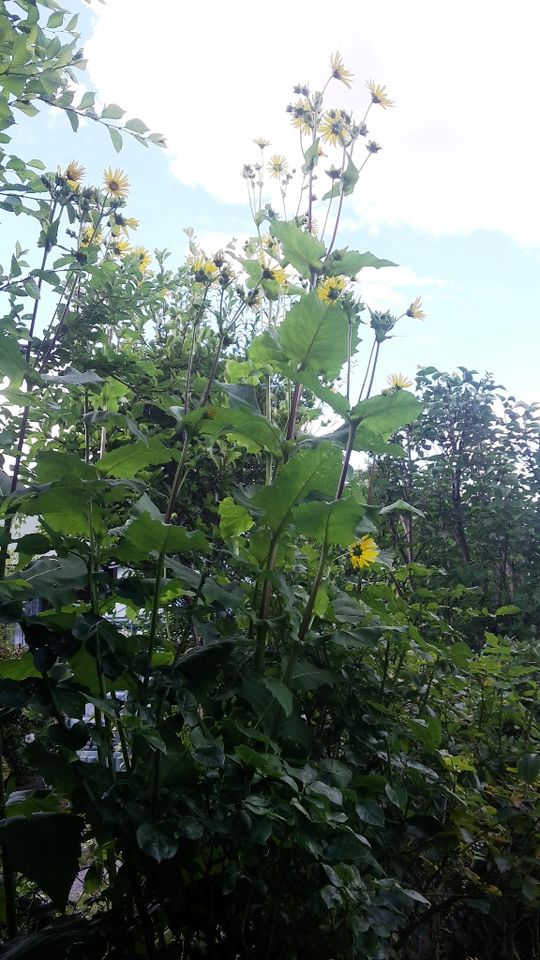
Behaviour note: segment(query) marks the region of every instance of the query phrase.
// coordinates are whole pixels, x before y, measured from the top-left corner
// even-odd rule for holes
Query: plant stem
[[[10,940],[16,937],[18,933],[17,911],[16,907],[17,899],[16,877],[11,862],[11,857],[7,846],[3,845],[0,850],[2,862],[7,934]],[[6,802],[4,783],[3,756],[3,743],[0,729],[0,819],[4,819],[6,815]]]
[[[265,621],[268,619],[272,594],[272,585],[268,575],[274,568],[277,557],[279,541],[274,535],[270,545],[266,568],[267,575],[264,583],[259,614],[259,623],[257,629],[257,634],[255,656],[255,670],[259,675],[263,674],[265,662],[265,644],[268,627]]]

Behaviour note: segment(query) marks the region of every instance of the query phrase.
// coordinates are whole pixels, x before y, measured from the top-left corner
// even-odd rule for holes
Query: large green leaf
[[[351,419],[359,421],[366,430],[387,439],[403,426],[414,421],[423,410],[423,404],[412,394],[404,390],[399,390],[390,394],[383,394],[358,402],[351,411]]]
[[[293,511],[296,532],[302,535],[317,540],[320,544],[348,546],[354,538],[356,529],[364,514],[364,509],[352,496],[331,502],[315,501],[301,505]]]
[[[255,412],[244,409],[230,407],[224,408],[208,407],[206,416],[199,421],[198,431],[201,435],[216,438],[224,434],[230,435],[234,438],[238,437],[252,445],[256,451],[263,449],[267,450],[277,457],[282,455],[280,431],[262,415]]]
[[[6,334],[0,338],[0,377],[9,377],[11,387],[18,388],[31,371],[31,369],[24,358],[21,348],[16,339]]]
[[[71,887],[79,869],[80,841],[83,824],[81,818],[70,814],[48,813],[37,813],[27,817],[13,817],[0,822],[0,843],[9,850],[14,868],[39,887],[50,899],[56,908],[63,909],[66,905]]]
[[[259,489],[253,500],[254,504],[264,510],[264,522],[276,534],[280,532],[293,506],[315,491],[323,495],[335,494],[341,467],[341,452],[334,446],[323,442],[318,447],[302,451],[281,468],[273,485]]]
[[[226,539],[237,537],[250,529],[255,523],[244,506],[235,503],[231,497],[226,497],[220,502],[218,510],[220,517],[219,529],[222,536]]]
[[[271,225],[271,233],[281,242],[284,258],[289,263],[304,277],[309,277],[312,271],[321,272],[323,268],[321,259],[325,252],[324,244],[310,233],[300,228],[294,221],[284,222],[274,220]]]
[[[324,270],[325,274],[332,276],[343,275],[351,277],[355,276],[362,268],[367,267],[378,268],[397,266],[394,262],[387,260],[378,258],[369,252],[361,253],[344,248],[343,250],[337,250],[325,261]]]
[[[127,560],[130,554],[135,560],[134,550],[142,557],[146,556],[148,552],[167,553],[178,553],[191,551],[204,552],[209,551],[209,545],[203,533],[199,531],[187,531],[183,527],[165,523],[160,520],[152,518],[148,513],[143,513],[130,523],[125,531],[122,554]]]
[[[157,465],[169,462],[179,456],[178,452],[167,447],[157,438],[152,438],[146,443],[139,441],[126,444],[107,453],[97,466],[100,471],[118,478],[128,478],[133,477],[142,470],[151,465]]]
[[[288,362],[294,368],[311,370],[331,378],[337,377],[347,358],[349,322],[345,313],[338,305],[326,305],[314,291],[303,296],[290,309],[278,330],[278,336]]]

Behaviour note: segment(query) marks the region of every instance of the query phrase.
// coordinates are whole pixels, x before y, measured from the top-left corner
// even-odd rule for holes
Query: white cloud
[[[238,169],[257,152],[251,142],[253,136],[266,135],[279,151],[288,153],[293,141],[284,110],[293,83],[311,79],[316,86],[323,82],[329,53],[338,48],[358,80],[351,94],[335,83],[335,102],[362,108],[366,101],[363,80],[373,76],[399,104],[393,111],[374,110],[370,116],[370,134],[385,147],[368,165],[353,201],[353,211],[371,226],[404,223],[420,230],[445,234],[481,229],[502,231],[524,244],[540,245],[540,192],[537,188],[540,135],[535,113],[540,84],[537,62],[540,10],[537,0],[522,0],[512,8],[502,0],[455,0],[450,6],[428,0],[335,0],[331,6],[321,0],[275,0],[266,10],[243,0],[230,4],[209,0],[202,6],[162,0],[149,8],[145,0],[108,0],[106,5],[95,4],[95,31],[86,48],[93,80],[104,100],[118,102],[167,137],[172,172],[184,183],[205,188],[223,202],[245,198]]]

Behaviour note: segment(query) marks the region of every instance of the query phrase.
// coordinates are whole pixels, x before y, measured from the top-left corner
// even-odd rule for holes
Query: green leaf
[[[137,830],[137,839],[140,849],[151,858],[160,863],[164,860],[170,859],[175,856],[178,849],[178,844],[175,839],[154,825],[149,823],[142,823]]]
[[[302,229],[293,221],[285,222],[274,220],[271,224],[271,234],[281,242],[285,261],[289,263],[303,276],[307,278],[314,272],[318,273],[322,272],[323,267],[321,259],[325,252],[324,244],[310,233]]]
[[[521,608],[513,604],[509,604],[500,607],[495,610],[495,616],[507,616],[516,615],[521,613]]]
[[[113,126],[108,126],[107,128],[114,148],[117,153],[121,152],[123,146],[123,142],[122,137],[118,129]]]
[[[144,555],[151,551],[158,553],[176,553],[192,551],[207,553],[210,545],[201,531],[187,531],[183,527],[165,523],[160,520],[152,518],[148,513],[143,513],[130,523],[126,529],[124,536],[124,541]]]
[[[294,505],[307,497],[309,493],[315,490],[322,494],[334,494],[336,489],[341,467],[341,453],[335,446],[322,442],[318,447],[300,452],[281,468],[274,483],[259,490],[253,499],[254,504],[264,510],[264,523],[277,535],[283,527]]]
[[[419,516],[424,517],[425,513],[409,504],[402,499],[398,499],[392,503],[382,508],[379,512],[380,515],[386,515],[393,512],[407,512]]]
[[[358,803],[355,808],[359,819],[368,824],[379,827],[384,827],[385,823],[384,813],[380,806],[373,801],[368,800],[363,803]]]
[[[342,794],[340,790],[325,783],[319,780],[315,780],[306,786],[307,792],[322,796],[329,800],[332,803],[341,807],[343,802]]]
[[[102,119],[120,119],[124,116],[125,112],[118,104],[112,103],[105,106],[102,111],[101,115]]]
[[[288,687],[281,681],[277,679],[267,677],[263,679],[263,683],[270,692],[275,700],[281,705],[286,717],[291,714],[293,707],[293,699],[292,694]]]
[[[37,813],[27,817],[13,817],[0,822],[0,843],[9,850],[13,867],[41,889],[50,899],[56,908],[63,909],[67,902],[70,890],[79,868],[79,859],[81,851],[80,839],[84,824],[81,818],[70,814],[48,813]]]
[[[463,669],[467,668],[468,663],[474,656],[473,652],[469,646],[464,642],[456,642],[449,648],[448,653],[449,657],[459,668]]]
[[[82,372],[72,368],[68,368],[63,374],[53,375],[44,375],[44,379],[54,382],[69,385],[78,386],[102,383],[103,379],[95,371],[91,370]]]
[[[314,291],[301,297],[288,312],[278,330],[278,337],[290,366],[299,370],[309,369],[332,379],[338,376],[348,354],[348,338],[349,324],[346,314],[338,305],[326,305]]]
[[[225,539],[235,538],[248,531],[255,524],[245,507],[235,503],[231,497],[226,497],[219,505],[218,510],[220,517],[219,529],[222,536]]]
[[[149,129],[143,121],[138,118],[133,118],[124,123],[125,128],[141,135],[145,134]]]
[[[19,388],[24,379],[31,373],[31,369],[24,358],[21,348],[15,339],[6,334],[0,338],[0,376],[9,378],[11,387]]]
[[[424,406],[414,395],[404,390],[399,390],[392,394],[383,394],[358,402],[350,413],[351,419],[360,422],[362,427],[374,434],[387,439],[402,427],[416,420],[422,411]]]
[[[20,656],[9,659],[4,659],[0,660],[0,678],[4,679],[23,680],[29,677],[35,677],[40,676],[39,671],[35,670],[33,656],[28,650]]]
[[[407,804],[407,790],[402,787],[394,787],[389,784],[385,784],[385,793],[391,803],[398,808],[401,812],[405,812]]]
[[[262,449],[269,450],[277,459],[282,457],[281,436],[280,431],[261,414],[243,409],[228,407],[215,408],[210,406],[203,417],[198,420],[198,433],[204,436],[216,438],[224,434],[240,441],[246,441],[254,446],[255,451]],[[185,423],[190,424],[190,414]],[[201,412],[195,411],[196,415]]]
[[[521,779],[530,784],[534,783],[540,775],[540,754],[527,753],[527,754],[522,755],[517,764],[517,772]]]
[[[364,514],[364,508],[352,496],[335,501],[329,502],[315,501],[299,506],[293,513],[296,532],[302,535],[316,540],[323,545],[338,545],[346,547],[353,541],[356,529]]]
[[[128,478],[133,477],[142,470],[151,465],[157,465],[169,462],[178,456],[177,452],[170,449],[156,438],[150,438],[148,443],[138,441],[133,443],[129,443],[108,452],[97,465],[99,471],[118,478]]]

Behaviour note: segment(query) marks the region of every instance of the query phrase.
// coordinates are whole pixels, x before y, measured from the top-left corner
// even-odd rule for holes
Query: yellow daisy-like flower
[[[347,285],[347,280],[343,277],[335,276],[337,277],[328,277],[317,286],[317,293],[322,302],[329,303],[338,299],[344,291]]]
[[[376,543],[372,537],[366,535],[359,540],[355,541],[349,546],[348,551],[351,564],[354,569],[362,570],[372,565],[378,558],[380,551]]]
[[[133,248],[132,254],[137,257],[138,261],[138,266],[139,270],[143,273],[148,269],[151,263],[151,255],[149,251],[145,248],[141,246]]]
[[[319,132],[322,140],[333,145],[344,145],[350,137],[348,118],[342,110],[338,109],[330,109],[324,115],[319,126]]]
[[[66,179],[69,186],[73,189],[78,189],[79,183],[84,177],[86,173],[85,167],[74,160],[72,160],[65,169],[63,175]]]
[[[287,109],[293,115],[292,124],[304,135],[311,135],[314,125],[313,111],[309,100],[305,97],[300,99],[295,103],[290,105]]]
[[[341,55],[336,51],[330,58],[330,65],[332,73],[332,78],[336,79],[340,81],[350,89],[352,85],[350,79],[353,75],[351,72],[345,69]]]
[[[139,221],[133,217],[125,217],[121,212],[116,211],[111,218],[112,226],[111,225],[112,232],[116,235],[121,232],[127,237],[129,236],[129,230],[136,230],[139,225]]]
[[[406,312],[406,315],[415,319],[422,320],[428,315],[423,311],[422,306],[421,298],[417,297],[411,304]]]
[[[270,142],[265,139],[261,137],[259,138],[254,139],[254,144],[258,146],[263,151],[266,147],[270,146]]]
[[[387,382],[389,386],[398,389],[406,389],[412,386],[412,382],[407,377],[400,373],[392,373],[387,378]]]
[[[84,230],[80,242],[80,246],[84,248],[93,245],[97,246],[101,244],[103,239],[101,232],[96,230],[93,226],[87,226]]]
[[[262,280],[268,280],[277,282],[280,286],[287,282],[287,275],[284,269],[280,267],[270,267],[261,262],[263,270]]]
[[[386,93],[386,86],[384,85],[377,84],[371,79],[367,84],[369,90],[371,94],[372,102],[381,106],[385,109],[394,106],[394,101],[391,100]]]
[[[103,180],[104,188],[108,194],[117,199],[125,198],[128,194],[129,190],[129,181],[125,172],[118,168],[114,170],[110,167],[104,171]]]
[[[208,282],[213,280],[217,275],[219,271],[217,265],[212,261],[201,258],[197,258],[192,264],[191,268],[197,282]]]
[[[117,238],[111,245],[111,250],[114,255],[119,256],[124,256],[128,254],[131,250],[130,244],[127,239]]]
[[[287,173],[288,164],[286,158],[281,155],[276,154],[270,158],[267,168],[271,176],[275,179],[279,179]]]

